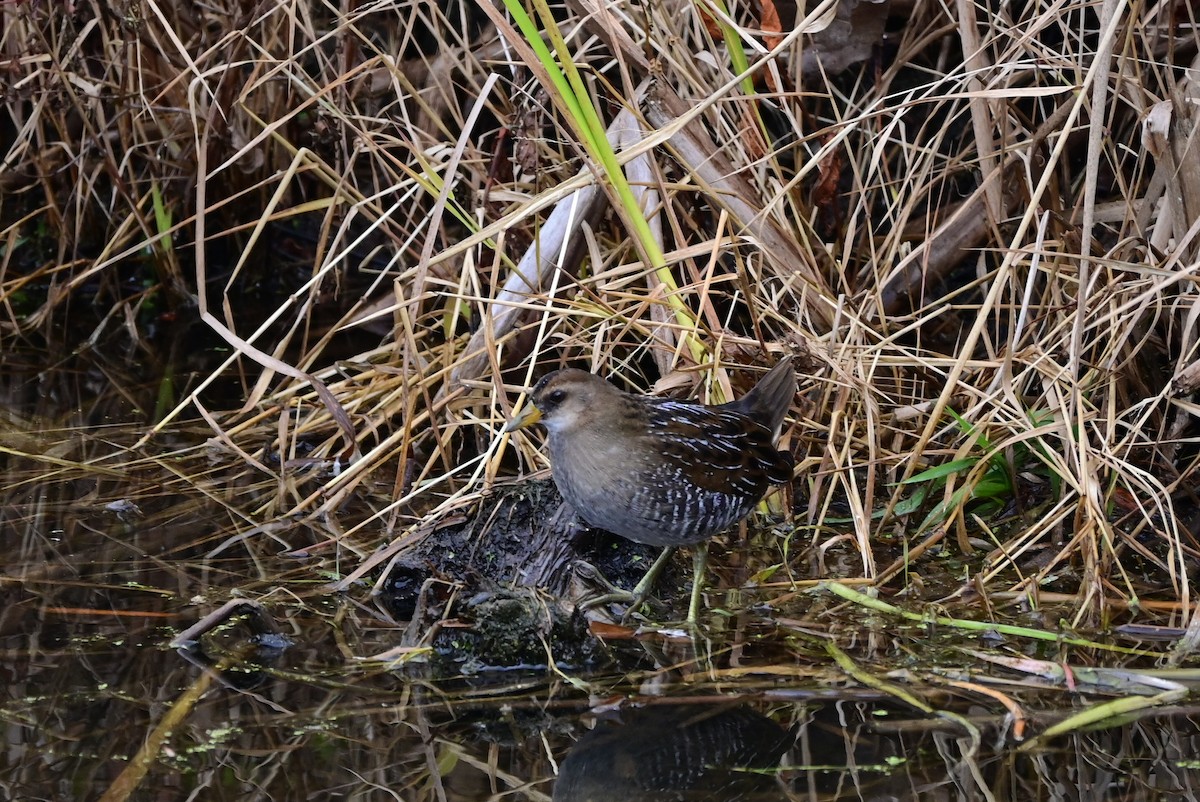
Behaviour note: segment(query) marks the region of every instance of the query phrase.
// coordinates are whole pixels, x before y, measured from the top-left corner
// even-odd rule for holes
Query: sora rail
[[[711,406],[626,393],[596,375],[573,369],[558,370],[542,378],[531,391],[532,406],[509,422],[503,431],[514,431],[540,421],[547,428],[552,474],[559,491],[586,523],[636,542],[668,548],[632,593],[610,594],[592,603],[629,597],[636,605],[643,599],[675,546],[697,545],[697,567],[688,620],[695,621],[707,541],[747,515],[772,485],[789,481],[794,467],[791,455],[774,447],[796,386],[791,356],[785,356],[743,397],[727,404]]]

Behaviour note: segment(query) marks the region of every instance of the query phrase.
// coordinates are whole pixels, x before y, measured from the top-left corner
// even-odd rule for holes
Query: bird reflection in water
[[[554,802],[662,802],[704,800],[708,802],[746,802],[786,798],[772,772],[796,736],[768,718],[741,704],[736,707],[690,704],[667,707],[656,706],[620,712],[620,721],[601,721],[574,745],[561,765],[553,796]]]

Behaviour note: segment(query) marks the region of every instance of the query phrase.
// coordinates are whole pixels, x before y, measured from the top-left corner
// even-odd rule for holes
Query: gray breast
[[[601,476],[590,470],[587,458],[577,454],[571,459],[557,459],[552,446],[551,454],[554,479],[562,495],[588,524],[641,543],[659,546],[689,545],[707,540],[727,528],[750,512],[757,500],[742,493],[731,493],[702,489],[688,481],[680,466],[661,462],[649,467],[626,461],[620,473]]]

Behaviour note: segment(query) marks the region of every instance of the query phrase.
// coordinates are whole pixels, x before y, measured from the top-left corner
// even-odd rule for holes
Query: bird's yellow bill
[[[506,433],[518,430],[523,429],[540,421],[542,416],[540,411],[536,406],[529,404],[526,408],[509,420],[501,432]]]

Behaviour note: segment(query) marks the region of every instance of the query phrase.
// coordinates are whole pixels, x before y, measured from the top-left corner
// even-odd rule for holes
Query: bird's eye
[[[557,389],[550,392],[546,398],[546,402],[552,405],[556,405],[562,402],[566,397],[566,391],[562,389]]]

